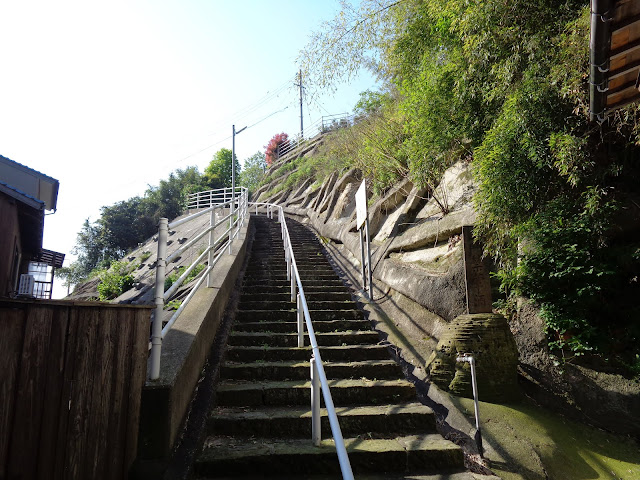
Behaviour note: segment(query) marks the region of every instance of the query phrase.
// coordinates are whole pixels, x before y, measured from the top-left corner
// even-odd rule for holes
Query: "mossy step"
[[[261,331],[279,333],[290,333],[297,332],[297,322],[286,321],[275,321],[249,322],[248,321],[236,323],[233,331],[256,332]],[[366,320],[347,320],[313,321],[314,332],[337,332],[358,330],[363,331],[370,330],[370,323]],[[304,327],[306,331],[306,324]]]
[[[274,293],[290,293],[290,284],[284,285],[271,285],[266,283],[264,284],[257,284],[246,288],[242,288],[243,293],[248,292],[254,294],[262,295]],[[345,285],[341,283],[340,284],[324,285],[309,285],[305,283],[303,286],[305,294],[312,293],[349,293],[349,291]]]
[[[332,286],[343,286],[343,282],[334,275],[330,278],[323,278],[322,276],[302,280],[303,287],[306,291],[308,287],[317,286],[323,287]],[[281,286],[289,285],[289,280],[285,278],[257,278],[253,277],[251,278],[246,278],[243,283],[243,287],[251,287],[273,282]]]
[[[283,381],[261,381],[225,380],[220,382],[217,393],[218,406],[259,406],[308,405],[310,401],[310,381],[297,380]],[[404,403],[414,401],[416,394],[413,384],[405,380],[342,379],[328,381],[334,403],[339,406],[352,405],[371,405],[398,402]]]
[[[221,377],[230,380],[307,380],[310,376],[310,361],[295,361],[253,362],[225,362],[221,370]],[[324,362],[325,373],[328,379],[368,378],[373,379],[396,379],[403,374],[394,360],[364,360],[345,363],[339,362]]]
[[[297,333],[284,334],[261,332],[234,332],[230,332],[228,344],[236,346],[266,346],[293,347],[297,346]],[[373,344],[378,343],[379,339],[378,333],[373,331],[353,331],[351,332],[342,332],[316,333],[316,339],[319,346],[328,346]],[[305,344],[308,345],[309,341],[305,332]]]
[[[386,473],[381,475],[373,474],[358,474],[358,480],[500,480],[499,477],[492,475],[484,475],[465,471],[459,472],[435,474],[431,475]],[[320,475],[308,474],[300,477],[300,474],[292,476],[278,474],[278,480],[336,480],[336,475],[328,475],[318,474]],[[240,477],[231,477],[227,476],[223,477],[215,476],[216,480],[226,480],[237,479]],[[199,476],[194,476],[192,480],[205,480],[207,477]],[[240,478],[255,478],[254,476]]]
[[[267,298],[261,301],[248,302],[243,299],[239,302],[238,309],[240,311],[280,310],[290,310],[297,307],[290,299],[290,294],[289,298],[284,301],[277,301],[271,298]],[[327,311],[331,310],[342,311],[355,309],[355,304],[352,300],[344,301],[318,301],[307,299],[307,309],[315,311]]]
[[[267,321],[271,320],[288,321],[297,321],[297,312],[293,307],[292,302],[289,309],[283,310],[271,310],[267,309],[259,310],[242,310],[237,312],[236,319],[238,322],[251,321]],[[364,313],[356,309],[353,308],[349,309],[309,309],[310,317],[312,321],[351,319],[364,319]],[[349,305],[353,307],[353,302]]]
[[[318,448],[308,439],[300,439],[275,441],[261,438],[244,441],[228,437],[210,437],[205,442],[204,448],[194,467],[196,475],[238,475],[264,473],[271,475],[286,474],[340,474],[340,469],[333,440],[323,440]],[[354,474],[391,472],[395,473],[406,472],[434,473],[460,471],[463,467],[463,451],[456,445],[435,434],[401,436],[393,439],[377,439],[345,438],[345,444]]]
[[[322,269],[322,270],[334,272],[332,267],[325,259],[320,259],[316,261],[300,259],[296,258],[296,265],[301,270]],[[255,273],[267,269],[271,272],[276,272],[281,271],[286,273],[287,264],[283,262],[276,265],[263,263],[256,264],[252,266],[248,266],[244,274]]]
[[[258,302],[268,300],[274,301],[289,302],[290,304],[290,291],[283,293],[273,293],[268,295],[262,294],[258,294],[248,291],[241,294],[240,299],[240,304],[247,302]],[[336,301],[340,302],[347,301],[351,301],[351,295],[346,292],[305,292],[305,296],[307,300],[312,302],[323,301]]]
[[[258,360],[267,361],[290,360],[309,360],[311,356],[311,346],[301,347],[303,348],[291,347],[240,346],[232,346],[227,346],[226,358],[231,361],[254,361]],[[347,346],[326,346],[320,348],[321,354],[324,361],[339,361],[344,360],[357,361],[362,360],[389,359],[389,353],[385,345],[349,345]]]
[[[267,407],[253,409],[226,407],[217,407],[210,414],[207,424],[209,433],[217,435],[229,435],[241,437],[304,438],[311,438],[311,412],[308,407],[299,408],[291,407],[287,408]],[[436,427],[433,410],[419,403],[341,407],[337,407],[336,411],[343,436],[352,437],[366,434],[367,438],[391,438],[399,435],[433,433]],[[321,431],[324,438],[332,437],[326,409],[321,409]]]

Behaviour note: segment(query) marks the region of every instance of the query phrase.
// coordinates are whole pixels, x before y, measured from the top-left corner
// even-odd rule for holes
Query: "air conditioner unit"
[[[21,274],[19,283],[18,294],[19,296],[34,297],[34,289],[35,279],[33,275],[25,274]]]

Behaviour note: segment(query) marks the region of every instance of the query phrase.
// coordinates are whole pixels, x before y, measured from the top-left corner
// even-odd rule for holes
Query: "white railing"
[[[152,327],[150,356],[151,360],[150,380],[159,379],[162,342],[167,333],[201,285],[207,280],[207,287],[211,286],[213,281],[212,274],[213,268],[226,252],[232,254],[232,243],[245,221],[248,203],[248,190],[243,187],[237,189],[237,196],[232,198],[230,189],[212,190],[204,193],[203,198],[197,198],[198,204],[203,210],[171,223],[165,217],[159,220],[158,245],[155,286],[155,309]],[[206,214],[210,215],[208,227],[167,256],[167,239],[169,230]],[[187,251],[196,247],[208,233],[208,245],[171,286],[165,292],[166,265]],[[197,266],[206,263],[206,267],[179,307],[163,327],[164,306],[172,297]],[[209,203],[204,203],[205,196]]]
[[[232,196],[232,188],[224,188],[218,189],[204,191],[193,193],[188,195],[187,209],[192,210],[192,209],[207,208],[214,205],[224,204],[230,201]],[[243,187],[236,187],[235,196],[236,198],[240,198],[243,191],[247,189]]]
[[[357,121],[357,117],[352,114],[343,113],[338,115],[323,116],[318,120],[309,126],[305,128],[303,134],[299,134],[288,138],[285,142],[278,146],[277,153],[278,158],[282,157],[304,143],[305,139],[309,139],[313,138],[319,134],[351,126]]]
[[[312,349],[311,364],[311,400],[312,422],[312,440],[315,446],[319,446],[321,441],[320,392],[322,392],[342,474],[344,480],[353,480],[353,475],[328,383],[310,316],[307,303],[292,247],[288,229],[282,207],[276,204],[264,203],[250,203],[250,207],[254,207],[257,215],[259,207],[263,207],[266,214],[269,218],[273,219],[275,211],[281,227],[281,233],[284,244],[284,250],[287,267],[287,278],[291,283],[291,302],[296,302],[297,308],[297,321],[298,347],[304,347],[304,324],[306,326],[310,344]]]

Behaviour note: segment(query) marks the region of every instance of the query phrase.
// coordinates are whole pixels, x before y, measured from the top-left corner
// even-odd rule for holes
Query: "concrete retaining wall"
[[[153,381],[147,380],[142,395],[140,430],[137,463],[133,474],[133,478],[160,478],[175,444],[190,403],[195,387],[221,322],[226,305],[234,287],[245,258],[250,218],[241,230],[232,247],[233,254],[223,256],[213,270],[214,283],[212,288],[201,287],[163,340],[160,379]]]

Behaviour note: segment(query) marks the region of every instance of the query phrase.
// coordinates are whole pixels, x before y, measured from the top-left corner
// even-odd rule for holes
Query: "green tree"
[[[67,288],[67,294],[70,294],[71,288],[83,280],[84,278],[79,270],[79,266],[78,262],[72,262],[69,266],[60,268],[55,271],[55,276],[63,280],[62,285]]]
[[[256,152],[256,153],[244,161],[244,167],[240,174],[240,185],[248,188],[250,192],[253,192],[257,189],[259,184],[264,177],[267,166],[264,153],[260,152]]]
[[[232,151],[228,149],[224,148],[214,154],[213,158],[205,170],[204,176],[204,180],[207,186],[212,189],[223,188],[227,188],[232,186]],[[236,157],[233,162],[237,180],[237,176],[240,170],[240,165],[236,155]]]
[[[632,105],[612,115],[604,125],[591,124],[588,113],[589,9],[583,0],[527,0],[470,2],[466,0],[363,0],[357,8],[344,1],[336,18],[324,24],[301,53],[300,60],[312,84],[333,87],[362,67],[370,67],[385,82],[383,96],[389,92],[396,105],[377,106],[378,97],[366,93],[357,109],[370,118],[352,128],[363,131],[358,146],[350,146],[350,159],[382,188],[395,176],[407,173],[416,184],[432,185],[453,162],[463,159],[471,162],[478,190],[473,199],[478,213],[475,232],[484,241],[485,253],[497,260],[503,290],[536,299],[541,305],[550,338],[576,352],[603,347],[596,339],[616,337],[616,329],[626,329],[626,352],[637,353],[640,331],[631,320],[638,309],[629,303],[638,292],[638,283],[625,265],[637,265],[638,241],[628,226],[623,236],[616,224],[616,209],[637,204],[635,190],[640,171],[637,161],[640,142],[639,107]],[[615,316],[616,322],[601,321]],[[400,133],[390,125],[401,125]]]

